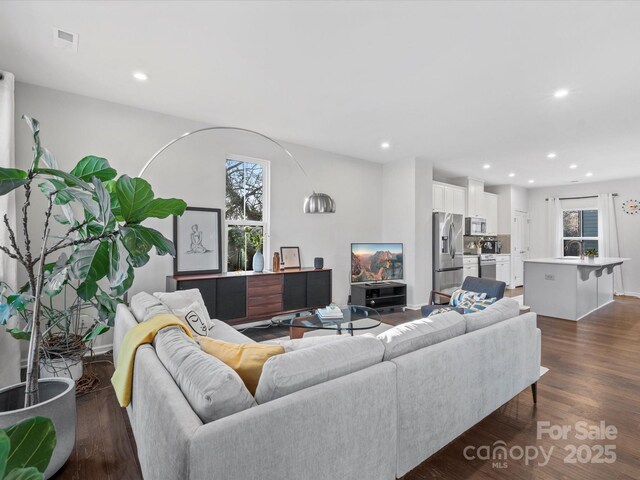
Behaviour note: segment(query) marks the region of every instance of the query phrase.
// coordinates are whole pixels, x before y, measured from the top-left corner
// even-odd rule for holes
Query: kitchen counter
[[[586,258],[582,260],[578,257],[565,257],[561,258],[553,258],[531,259],[525,259],[523,263],[537,263],[563,265],[571,265],[590,268],[599,268],[620,265],[625,261],[631,260],[627,258],[604,258],[596,257],[591,261]]]
[[[565,257],[563,258],[552,258],[530,259],[524,260],[524,304],[531,306],[531,310],[541,315],[563,319],[576,321],[612,302],[614,297],[613,278],[614,269],[630,259],[626,258],[596,258],[591,261],[587,259],[581,260],[577,257]]]

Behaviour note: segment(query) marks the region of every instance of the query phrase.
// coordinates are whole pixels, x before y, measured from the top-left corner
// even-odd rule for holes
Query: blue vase
[[[252,262],[253,267],[253,271],[259,273],[263,272],[264,268],[264,258],[263,253],[259,251],[254,254]]]

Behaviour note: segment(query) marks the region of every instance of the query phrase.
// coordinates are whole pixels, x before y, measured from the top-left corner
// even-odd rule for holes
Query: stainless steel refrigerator
[[[433,214],[433,289],[447,293],[459,287],[463,281],[463,247],[464,219],[463,215],[438,212]]]

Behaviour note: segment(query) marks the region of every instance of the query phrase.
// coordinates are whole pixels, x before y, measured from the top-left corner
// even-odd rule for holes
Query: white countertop
[[[554,258],[526,259],[522,261],[526,263],[537,263],[561,265],[597,268],[621,264],[625,261],[629,261],[629,258],[616,258],[596,257],[593,261],[589,261],[586,257],[583,261],[578,257],[564,257],[562,258]]]

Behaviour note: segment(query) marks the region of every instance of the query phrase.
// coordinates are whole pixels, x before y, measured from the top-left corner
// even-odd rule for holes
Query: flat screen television
[[[351,243],[351,283],[360,283],[379,282],[403,279],[403,243]]]

